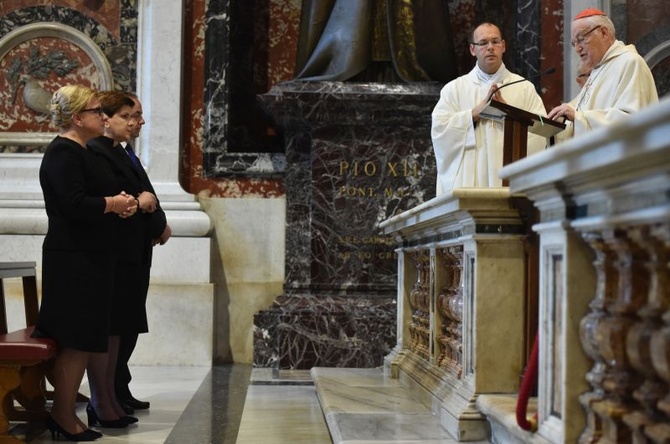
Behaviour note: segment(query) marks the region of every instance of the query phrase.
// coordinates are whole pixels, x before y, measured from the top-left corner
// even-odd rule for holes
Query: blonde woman
[[[43,245],[42,278],[42,300],[35,335],[53,338],[60,347],[53,368],[54,401],[46,425],[54,438],[61,435],[72,441],[92,441],[100,437],[100,433],[89,429],[76,415],[76,399],[86,366],[92,353],[107,353],[111,304],[111,293],[117,236],[117,224],[134,213],[137,207],[135,199],[121,190],[114,175],[103,158],[85,148],[87,140],[103,134],[105,119],[96,92],[83,86],[70,85],[62,87],[53,94],[51,103],[52,121],[59,129],[59,133],[46,149],[39,174],[48,220],[48,229]]]

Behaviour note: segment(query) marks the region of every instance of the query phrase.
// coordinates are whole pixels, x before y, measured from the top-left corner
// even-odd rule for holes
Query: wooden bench
[[[0,411],[0,444],[16,444],[24,442],[9,434],[9,421],[43,422],[46,418],[45,378],[47,363],[56,355],[57,347],[52,339],[31,337],[38,314],[38,303],[36,279],[35,262],[0,262],[0,400],[2,404]],[[8,331],[4,286],[2,279],[22,277],[26,327],[10,332]],[[22,408],[16,409],[15,400]]]

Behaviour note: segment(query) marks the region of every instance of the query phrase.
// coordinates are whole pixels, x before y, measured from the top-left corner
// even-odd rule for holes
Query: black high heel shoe
[[[99,417],[96,412],[93,406],[89,403],[86,408],[86,411],[88,419],[88,423],[89,427],[117,428],[124,428],[131,424],[138,422],[138,418],[131,416],[126,416],[113,420],[104,420]]]
[[[88,429],[82,432],[76,434],[72,434],[68,432],[56,422],[53,418],[49,416],[46,420],[45,423],[46,428],[51,432],[52,440],[54,440],[61,435],[70,441],[79,442],[89,441],[93,441],[101,437],[103,435],[101,433]]]

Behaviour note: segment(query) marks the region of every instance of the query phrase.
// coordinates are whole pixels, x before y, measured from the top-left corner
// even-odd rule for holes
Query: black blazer
[[[152,249],[151,240],[160,236],[167,225],[165,214],[159,204],[153,213],[144,213],[139,211],[129,218],[123,219],[120,225],[120,233],[121,237],[120,248],[121,257],[124,261],[150,263],[152,255]],[[144,191],[149,191],[155,195],[155,191],[146,173],[143,168],[138,169],[120,144],[114,145],[114,141],[108,137],[103,136],[90,140],[87,144],[90,150],[104,157],[113,171],[122,190],[136,197]]]
[[[40,166],[39,178],[43,193],[48,220],[48,230],[42,247],[46,250],[71,250],[112,251],[117,243],[117,231],[119,219],[114,213],[103,214],[106,203],[104,197],[116,195],[120,190],[116,175],[101,156],[82,147],[77,143],[69,139],[57,136],[47,147]]]

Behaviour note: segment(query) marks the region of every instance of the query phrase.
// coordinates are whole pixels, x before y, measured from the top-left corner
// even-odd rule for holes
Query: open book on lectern
[[[565,129],[565,124],[552,120],[547,117],[532,113],[505,103],[500,102],[495,100],[491,100],[486,108],[480,112],[480,117],[488,118],[494,120],[502,121],[508,118],[519,121],[528,126],[528,131],[535,134],[548,138]]]

